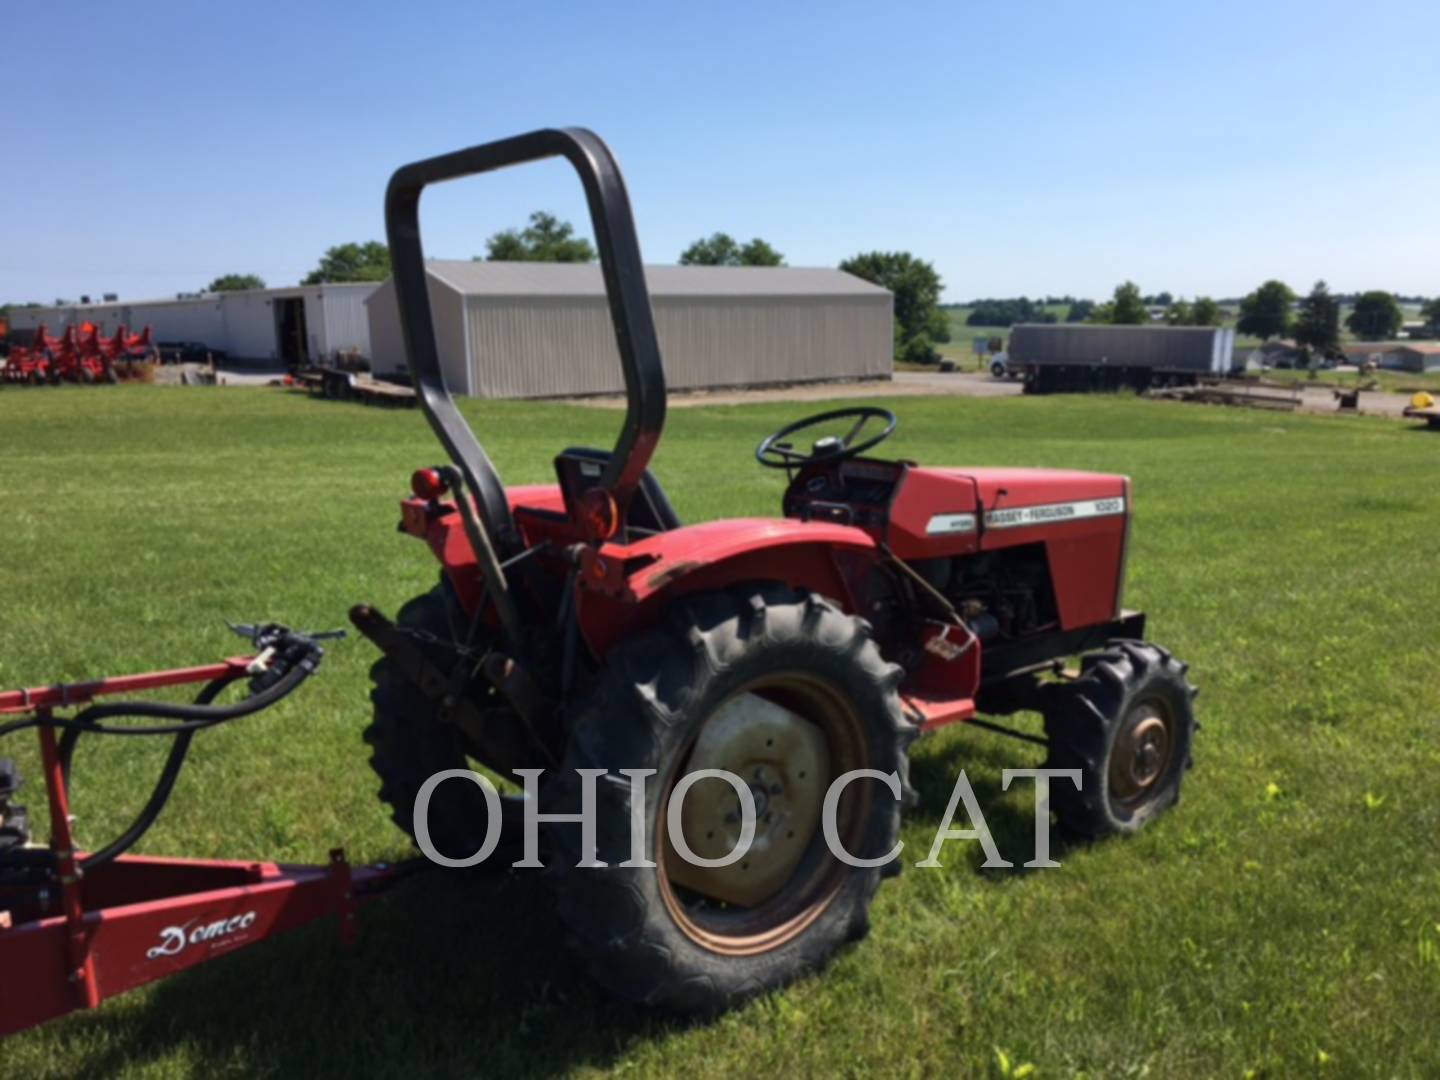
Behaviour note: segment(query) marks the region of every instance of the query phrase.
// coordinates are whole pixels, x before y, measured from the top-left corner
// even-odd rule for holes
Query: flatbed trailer
[[[338,400],[355,400],[370,404],[413,406],[416,401],[414,389],[410,386],[378,380],[367,373],[353,372],[331,367],[314,367],[300,370],[292,379],[292,383],[303,387],[315,395]]]

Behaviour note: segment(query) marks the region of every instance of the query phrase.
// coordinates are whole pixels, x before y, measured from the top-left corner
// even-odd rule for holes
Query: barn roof
[[[888,294],[883,288],[836,269],[789,267],[735,267],[648,265],[644,268],[651,297],[701,296],[708,297],[873,296]],[[600,296],[605,292],[598,264],[427,260],[427,271],[462,294],[498,296]]]

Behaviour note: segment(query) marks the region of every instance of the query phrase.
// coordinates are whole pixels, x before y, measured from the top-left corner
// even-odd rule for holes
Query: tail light
[[[411,478],[411,489],[416,497],[433,501],[445,493],[446,489],[445,479],[437,468],[424,468],[415,471]]]

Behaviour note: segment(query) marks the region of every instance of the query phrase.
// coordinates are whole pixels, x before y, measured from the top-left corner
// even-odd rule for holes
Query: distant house
[[[1435,328],[1432,324],[1421,321],[1406,321],[1402,328],[1402,336],[1411,340],[1428,340],[1436,337]]]
[[[1372,363],[1384,369],[1417,373],[1440,372],[1440,342],[1356,342],[1344,346],[1344,351],[1348,359],[1357,364]]]
[[[1272,339],[1262,342],[1247,360],[1258,360],[1259,366],[1286,368],[1295,366],[1302,356],[1304,350],[1295,341],[1288,339]],[[1248,362],[1247,367],[1254,366]]]

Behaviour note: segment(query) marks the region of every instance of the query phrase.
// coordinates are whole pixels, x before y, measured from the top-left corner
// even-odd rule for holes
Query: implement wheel
[[[1178,801],[1184,773],[1192,766],[1191,745],[1196,726],[1192,704],[1197,692],[1186,680],[1186,666],[1160,647],[1137,641],[1118,641],[1102,652],[1083,658],[1080,678],[1046,687],[1044,718],[1050,751],[1045,768],[1080,770],[1082,784],[1078,792],[1070,781],[1061,778],[1051,783],[1051,804],[1062,830],[1077,838],[1092,839],[1115,833],[1133,833]]]
[[[845,788],[834,809],[835,834],[855,858],[882,860],[898,840],[902,802],[909,800],[907,748],[919,730],[904,719],[896,692],[902,670],[882,659],[866,625],[820,597],[766,584],[701,595],[673,605],[667,623],[612,647],[594,695],[578,717],[562,772],[542,795],[548,813],[575,813],[582,807],[578,769],[608,769],[596,788],[597,857],[607,869],[576,866],[584,856],[579,825],[552,825],[549,873],[573,941],[599,983],[627,999],[690,1014],[712,1014],[824,966],[842,945],[867,933],[869,906],[882,875],[899,871],[898,861],[875,867],[849,866],[830,852],[821,818],[833,780],[858,768],[893,775],[899,799],[885,782],[860,778]],[[701,860],[723,860],[735,850],[745,824],[741,794],[723,778],[690,779],[672,813],[671,802],[683,778],[702,769],[732,773],[748,791],[754,807],[754,834],[748,852],[726,866],[701,866],[681,855],[682,847]],[[632,805],[632,787],[618,771],[650,769],[641,805]],[[621,866],[632,857],[631,821],[646,829],[640,847],[653,866]]]

